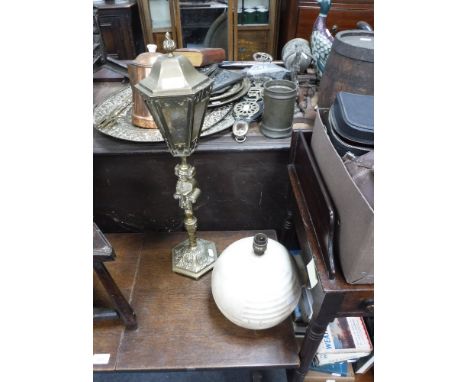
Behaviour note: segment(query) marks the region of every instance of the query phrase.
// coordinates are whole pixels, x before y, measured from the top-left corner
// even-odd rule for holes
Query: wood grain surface
[[[365,373],[363,374],[355,374],[355,382],[373,382],[374,380],[374,369],[373,367]]]
[[[309,41],[314,23],[320,11],[320,6],[316,0],[290,0],[281,2],[279,34],[278,49],[278,54],[280,54],[282,48],[286,42],[294,38],[303,38]],[[356,29],[356,23],[361,20],[368,22],[373,28],[374,24],[374,0],[341,0],[339,1],[333,1],[327,20],[327,27],[331,30],[339,31],[351,29]]]
[[[106,327],[95,325],[94,334],[95,351],[111,353],[111,360],[107,367],[95,365],[94,370],[185,370],[239,367],[296,367],[299,361],[291,322],[289,318],[272,329],[257,331],[244,329],[233,324],[220,313],[212,297],[211,290],[211,272],[196,281],[172,272],[171,248],[186,238],[186,233],[174,233],[142,234],[108,234],[108,239],[115,247],[117,259],[114,263],[121,267],[120,271],[111,270],[113,276],[137,314],[138,329],[133,331],[124,331],[122,326]],[[229,232],[200,232],[199,237],[215,241],[219,255],[228,244],[261,231],[234,231]],[[136,275],[133,288],[127,289],[132,275]],[[274,231],[263,231],[271,237],[276,238]],[[138,239],[136,243],[126,237],[130,235]],[[124,248],[126,242],[129,248]]]
[[[255,29],[251,28],[252,29],[238,29],[238,49],[237,56],[238,60],[243,61],[248,61],[253,59],[253,54],[256,52],[266,52],[272,54],[271,50],[269,48],[269,44],[271,39],[269,30],[265,30],[262,28]]]

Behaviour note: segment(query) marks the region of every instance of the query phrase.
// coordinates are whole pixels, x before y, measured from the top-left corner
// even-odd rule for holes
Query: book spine
[[[213,49],[208,49],[202,52],[202,59],[201,66],[205,66],[210,64],[222,62],[225,58],[225,53],[223,49],[219,48],[220,49],[217,48]]]
[[[347,319],[353,338],[355,345],[357,350],[367,350],[372,351],[372,346],[371,341],[366,329],[364,321],[362,317],[348,317]]]
[[[337,353],[335,354],[316,354],[313,361],[313,366],[320,366],[324,365],[338,362],[355,360],[365,356],[369,353],[346,353],[348,354],[342,353]]]

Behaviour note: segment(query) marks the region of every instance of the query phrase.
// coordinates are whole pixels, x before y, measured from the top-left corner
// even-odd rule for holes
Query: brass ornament
[[[214,243],[201,239],[196,238],[197,223],[197,219],[194,215],[192,206],[197,200],[202,191],[197,187],[197,183],[195,179],[195,167],[187,163],[187,158],[182,156],[180,164],[176,165],[175,172],[178,178],[174,198],[179,201],[179,205],[184,211],[185,216],[184,221],[184,225],[189,237],[187,240],[174,247],[172,251],[173,257],[173,271],[197,279],[207,272],[212,269],[217,258],[217,252]]]

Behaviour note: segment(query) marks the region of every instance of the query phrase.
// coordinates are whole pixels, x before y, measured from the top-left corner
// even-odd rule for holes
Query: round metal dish
[[[211,102],[210,104],[209,102],[208,108],[211,108],[216,107],[230,103],[242,97],[246,94],[247,94],[251,86],[250,81],[248,78],[244,78],[242,82],[242,87],[240,91],[232,96],[228,98]]]
[[[231,85],[229,85],[220,89],[215,90],[217,91],[212,91],[212,93],[211,94],[215,96],[222,94],[223,94],[227,91],[233,86]],[[241,80],[240,83],[242,83]]]
[[[211,102],[224,99],[232,96],[236,94],[240,91],[241,91],[243,87],[243,83],[241,82],[240,82],[233,85],[225,92],[219,95],[210,97],[209,101]]]
[[[163,142],[164,140],[159,129],[151,129],[141,128],[133,125],[131,121],[132,114],[131,99],[132,94],[130,86],[110,96],[94,109],[94,126],[99,132],[112,137],[124,140],[136,142]],[[230,127],[233,123],[230,122],[230,118],[221,124],[220,123],[229,116],[234,104],[224,104],[219,107],[207,110],[202,128],[201,137],[211,135]],[[100,123],[111,115],[116,111],[120,112],[115,117],[115,121],[106,127],[102,127]]]
[[[202,132],[201,134],[202,138],[204,136],[212,135],[219,132],[229,128],[234,124],[235,120],[235,119],[232,115],[232,113],[229,113],[228,115],[219,122],[210,128]]]

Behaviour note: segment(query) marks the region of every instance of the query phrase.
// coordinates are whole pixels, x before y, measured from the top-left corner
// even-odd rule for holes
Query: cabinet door
[[[272,6],[277,1],[263,0],[237,0],[237,19],[238,25],[270,25],[270,17],[275,15],[271,12],[272,10]]]
[[[327,18],[327,27],[335,32],[352,29],[356,29],[356,23],[361,20],[368,22],[373,28],[374,19],[373,1],[360,0],[356,1],[348,1],[333,2]],[[298,18],[296,34],[295,36],[304,38],[308,40],[312,31],[313,25],[320,11],[320,7],[316,1],[301,1],[298,10]]]
[[[237,51],[237,60],[244,61],[249,61],[253,60],[253,54],[256,52],[265,52],[269,53],[269,30],[253,29],[249,29],[247,30],[238,30],[237,35],[238,48]]]
[[[313,25],[319,13],[320,8],[317,0],[295,0],[283,1],[281,3],[278,52],[280,56],[282,47],[290,40],[294,38],[299,37],[309,40],[312,31]],[[342,30],[355,29],[358,21],[364,21],[368,23],[373,27],[374,21],[374,0],[339,0],[333,1],[327,19],[327,27],[333,32],[338,32]]]
[[[233,20],[235,54],[234,55],[234,60],[253,60],[252,53],[259,52],[265,52],[270,54],[275,57],[276,46],[277,42],[277,13],[278,0],[235,0],[234,9],[234,22]]]
[[[224,49],[228,58],[232,58],[232,10],[233,0],[174,0],[174,11],[178,33],[178,46],[186,48],[203,48],[215,47]]]
[[[127,54],[125,45],[123,39],[116,38],[119,34],[123,27],[121,17],[117,16],[103,16],[99,18],[99,25],[106,54],[116,59],[123,59]]]
[[[162,52],[162,43],[164,40],[166,32],[171,32],[173,40],[177,41],[177,32],[175,27],[174,0],[138,0],[138,4],[141,23],[143,31],[145,44],[156,44],[158,47],[158,51]]]

